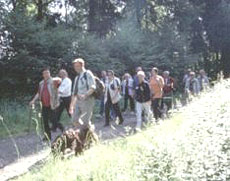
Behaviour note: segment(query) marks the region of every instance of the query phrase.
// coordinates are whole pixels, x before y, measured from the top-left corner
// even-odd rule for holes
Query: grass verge
[[[160,181],[168,180],[172,181],[189,180],[208,180],[212,181],[225,180],[230,180],[230,163],[229,159],[230,151],[230,141],[229,137],[230,127],[230,122],[225,120],[230,119],[230,113],[227,108],[230,106],[230,100],[227,100],[225,96],[229,91],[230,87],[230,81],[217,85],[215,89],[209,93],[202,95],[201,99],[196,100],[188,106],[182,109],[170,119],[163,122],[159,125],[152,125],[147,129],[137,134],[124,138],[119,138],[115,140],[98,145],[85,152],[84,155],[67,160],[54,159],[50,157],[46,163],[42,167],[34,169],[22,177],[17,178],[17,180],[24,181],[30,180],[39,181],[65,180],[72,181],[90,180],[97,181],[139,181],[143,180]]]

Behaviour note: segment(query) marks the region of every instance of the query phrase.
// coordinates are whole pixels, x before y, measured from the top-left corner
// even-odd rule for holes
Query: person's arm
[[[39,93],[38,92],[30,102],[29,104],[30,106],[34,104],[35,102],[39,97]]]
[[[163,89],[164,85],[164,80],[161,76],[160,81],[160,88]]]
[[[171,88],[174,89],[174,80],[175,79],[171,78]]]
[[[187,80],[186,78],[185,87],[185,92],[189,92],[189,87],[190,81],[189,77]]]
[[[65,93],[64,92],[68,87],[66,80],[63,80],[61,84],[58,89],[58,92],[61,94]]]
[[[113,98],[112,99],[114,98],[119,94],[120,90],[120,83],[118,79],[116,79],[114,80],[116,84],[115,89],[115,93]]]
[[[69,108],[69,114],[72,115],[73,115],[75,108],[75,107],[77,100],[77,96],[76,95],[72,95],[71,102]]]
[[[145,90],[146,88],[145,92],[147,96],[148,94],[150,97],[149,101],[148,102],[150,105],[151,103],[151,92],[150,87],[148,83],[146,83]]]
[[[78,91],[76,87],[77,86],[78,78],[80,77],[76,76],[74,80],[73,89],[71,98],[71,102],[69,108],[69,114],[72,115],[73,115],[75,108],[75,107],[77,100],[77,93]]]

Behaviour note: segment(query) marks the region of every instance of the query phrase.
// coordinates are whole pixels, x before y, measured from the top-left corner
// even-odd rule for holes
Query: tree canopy
[[[213,79],[219,71],[223,71],[225,76],[229,76],[230,70],[230,40],[229,36],[230,30],[230,2],[226,0],[173,0],[169,1],[163,0],[0,0],[0,75],[1,95],[7,92],[14,96],[17,93],[28,93],[36,88],[36,84],[41,77],[40,71],[43,66],[50,66],[54,75],[61,68],[65,68],[71,72],[71,61],[76,57],[81,57],[85,59],[87,63],[87,67],[91,69],[96,73],[105,69],[114,69],[119,76],[126,71],[132,72],[136,66],[143,66],[146,71],[149,71],[152,66],[156,66],[163,70],[169,70],[173,76],[178,77],[182,75],[184,70],[189,67],[196,69],[204,68]]]

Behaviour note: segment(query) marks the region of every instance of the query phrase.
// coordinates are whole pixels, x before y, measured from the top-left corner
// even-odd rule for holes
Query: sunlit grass
[[[83,156],[78,157],[70,160],[52,160],[52,158],[48,161],[46,165],[39,170],[35,170],[23,177],[18,180],[99,180],[140,180],[138,174],[142,174],[140,170],[146,168],[140,168],[140,162],[146,163],[148,159],[146,156],[156,149],[159,145],[157,143],[162,141],[165,136],[174,134],[178,127],[182,122],[183,119],[182,114],[179,113],[175,115],[174,119],[168,120],[163,123],[159,126],[152,126],[146,130],[141,133],[125,138],[119,138],[116,140],[102,144],[96,146],[91,149],[86,151]],[[164,132],[164,135],[161,133]]]
[[[37,132],[39,135],[42,130],[41,117],[41,108],[39,104],[36,105],[35,109],[31,109],[28,104],[29,101],[24,100],[18,101],[20,100],[16,100],[2,99],[0,102],[0,114],[3,118],[5,124],[10,131],[10,132],[13,136],[27,134],[25,133],[32,132]],[[2,122],[0,122],[0,138],[5,138],[10,136]],[[64,110],[61,118],[61,122],[65,125],[67,125],[71,124],[70,119],[67,114],[65,110]]]
[[[82,156],[76,157],[66,160],[52,159],[51,156],[42,167],[35,169],[23,176],[16,180],[52,181],[63,180],[73,181],[77,180],[110,181],[140,181],[145,180],[158,181],[171,180],[169,181],[206,180],[214,181],[221,180],[230,180],[230,164],[228,155],[230,155],[230,143],[229,139],[230,123],[225,119],[230,118],[230,111],[227,110],[230,106],[230,101],[225,97],[230,88],[230,82],[226,81],[216,86],[214,91],[201,95],[201,99],[196,99],[189,105],[181,109],[169,119],[162,122],[158,125],[153,124],[139,133],[125,138],[121,138],[98,145],[85,152]]]

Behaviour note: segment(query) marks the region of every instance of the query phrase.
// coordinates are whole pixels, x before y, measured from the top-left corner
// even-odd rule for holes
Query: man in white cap
[[[72,116],[76,108],[76,114],[74,117],[75,126],[78,126],[79,124],[83,125],[91,126],[91,120],[95,103],[95,99],[93,95],[92,95],[96,88],[96,83],[94,77],[94,76],[90,70],[86,70],[85,67],[85,62],[83,59],[79,58],[73,61],[73,66],[75,70],[79,75],[75,78],[72,98],[69,110],[69,112]]]
[[[138,85],[136,85],[135,89],[136,111],[137,120],[136,129],[137,131],[141,129],[142,121],[142,114],[143,110],[145,112],[146,120],[149,121],[150,121],[152,113],[151,112],[151,103],[150,88],[148,83],[145,79],[145,73],[142,71],[138,71],[137,75],[138,79]]]

